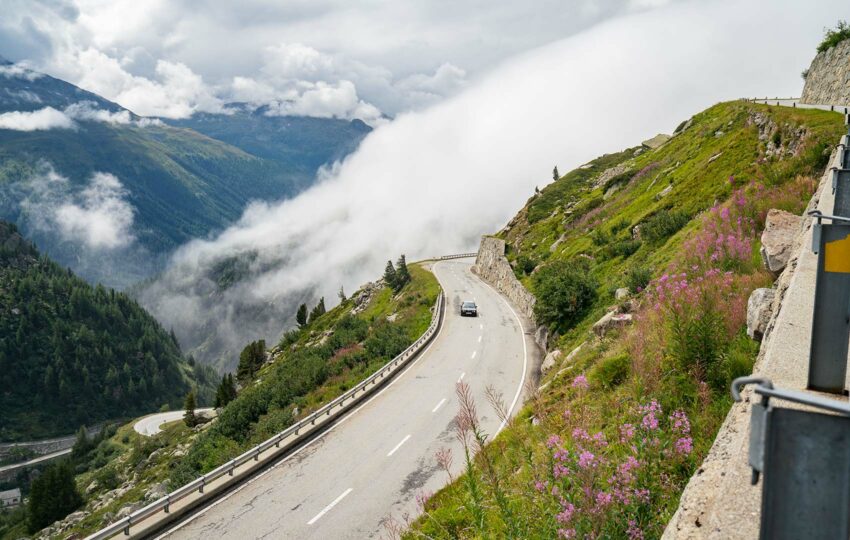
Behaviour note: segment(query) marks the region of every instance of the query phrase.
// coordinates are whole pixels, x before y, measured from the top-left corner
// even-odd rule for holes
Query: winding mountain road
[[[447,310],[444,325],[435,340],[399,377],[320,436],[268,470],[163,534],[166,538],[313,538],[317,539],[374,538],[385,536],[388,519],[399,523],[419,513],[417,498],[440,489],[448,480],[447,474],[438,465],[434,454],[443,447],[452,449],[454,475],[463,468],[463,452],[452,431],[458,406],[454,388],[461,379],[468,384],[476,400],[482,426],[492,437],[501,429],[502,424],[488,403],[484,392],[489,385],[502,393],[505,404],[516,412],[524,385],[533,367],[534,342],[522,329],[529,326],[495,290],[471,273],[469,260],[435,262],[433,270],[446,292]],[[460,302],[473,298],[479,306],[479,317],[459,317]]]

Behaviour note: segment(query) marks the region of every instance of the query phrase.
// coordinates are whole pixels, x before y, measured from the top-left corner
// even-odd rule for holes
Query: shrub
[[[588,264],[584,262],[559,260],[546,265],[535,274],[533,286],[537,300],[534,307],[535,316],[540,323],[545,324],[562,333],[573,327],[597,298],[597,281],[591,273]]]
[[[659,244],[677,232],[687,224],[690,218],[686,213],[679,211],[662,210],[657,213],[640,224],[640,230],[641,238],[651,244]]]
[[[621,256],[619,257],[627,258],[637,251],[642,244],[640,240],[624,239],[615,242],[606,247],[604,251],[607,256],[612,257]]]
[[[524,274],[529,275],[533,272],[537,265],[537,262],[530,258],[525,255],[519,255],[516,260],[516,268]]]
[[[825,29],[825,34],[822,42],[818,45],[817,50],[819,53],[827,50],[835,46],[839,43],[850,38],[850,25],[847,21],[839,20],[835,27],[830,29]]]
[[[651,280],[651,270],[642,266],[634,266],[629,268],[626,274],[627,282],[627,286],[632,293],[638,293],[645,289]]]
[[[597,364],[590,373],[590,378],[595,382],[604,388],[609,389],[618,386],[626,380],[630,372],[631,362],[630,356],[626,353],[622,353],[606,358]]]

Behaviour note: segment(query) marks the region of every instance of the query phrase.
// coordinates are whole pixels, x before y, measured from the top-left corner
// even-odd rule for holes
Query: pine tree
[[[553,179],[554,181],[558,181],[560,179],[560,175],[557,166],[555,166],[553,170]]]
[[[228,373],[223,376],[217,389],[215,399],[215,408],[220,408],[225,406],[236,397],[236,389],[232,374]]]
[[[385,270],[383,278],[387,286],[391,287],[394,291],[396,289],[397,277],[397,273],[395,268],[391,260],[388,260]]]
[[[184,416],[184,420],[185,424],[189,427],[194,427],[197,423],[197,419],[195,413],[196,401],[195,392],[192,388],[186,396],[184,403],[184,407],[185,411]]]
[[[262,365],[265,360],[265,340],[259,340],[250,343],[244,348],[240,354],[240,358],[237,370],[237,375],[240,380],[245,381],[249,381],[253,379],[256,373]]]
[[[299,327],[303,327],[307,325],[308,319],[308,313],[306,304],[302,303],[299,307],[296,316],[296,321]]]
[[[73,446],[71,455],[73,459],[78,460],[84,457],[93,447],[92,442],[89,440],[87,432],[84,426],[81,426],[78,431],[76,440]]]
[[[68,459],[61,462],[48,466],[43,473],[32,481],[27,511],[28,529],[33,533],[63,518],[81,506],[84,500],[76,488],[72,466]]]
[[[402,289],[411,279],[410,273],[406,264],[406,259],[403,253],[399,258],[397,262],[396,281],[396,285],[393,289],[397,291],[396,292]]]
[[[344,289],[342,285],[341,285],[338,292],[338,299],[339,297],[341,303],[346,301],[347,298]]]
[[[324,297],[322,297],[315,307],[311,310],[309,318],[309,322],[311,323],[326,312],[325,304],[324,301]]]

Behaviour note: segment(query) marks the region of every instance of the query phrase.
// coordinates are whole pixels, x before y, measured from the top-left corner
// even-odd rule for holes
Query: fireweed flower
[[[685,412],[681,410],[676,410],[669,416],[669,420],[672,422],[674,430],[684,435],[688,435],[690,432],[690,423],[688,418]]]
[[[560,528],[562,529],[558,529],[558,534],[559,538],[568,539],[572,539],[576,537],[576,531],[574,528],[566,529]]]
[[[582,374],[575,377],[572,383],[573,388],[583,389],[587,389],[589,385],[586,376]]]
[[[570,503],[562,504],[562,512],[556,514],[556,518],[559,523],[564,524],[568,524],[571,520],[573,516],[575,509],[574,505]]]
[[[578,466],[584,469],[593,468],[596,466],[596,456],[591,452],[585,450],[580,453],[578,460]]]
[[[678,439],[675,444],[675,448],[678,453],[684,455],[689,455],[693,449],[692,438],[688,436]]]
[[[630,519],[628,522],[628,526],[627,533],[629,540],[644,540],[644,535],[642,530],[638,526],[636,521]]]
[[[539,481],[535,481],[534,488],[535,486],[535,490],[542,493],[545,489],[546,485],[544,482],[537,480]]]
[[[561,445],[561,438],[557,435],[555,434],[550,436],[547,440],[546,444],[547,448],[551,449],[557,447]]]
[[[625,443],[633,438],[635,432],[633,424],[625,423],[620,428],[620,436],[621,434],[620,441],[623,443]]]
[[[584,429],[580,428],[575,428],[572,433],[572,438],[576,441],[587,441],[591,440],[590,436]]]

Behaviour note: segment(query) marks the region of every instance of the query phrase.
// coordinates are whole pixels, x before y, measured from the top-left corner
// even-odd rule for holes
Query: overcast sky
[[[455,94],[511,56],[575,34],[607,20],[661,7],[676,0],[445,0],[421,1],[387,0],[239,0],[0,0],[0,55],[67,80],[117,102],[141,115],[184,117],[196,110],[217,111],[228,101],[273,102],[280,113],[363,118],[374,123],[375,117],[420,109]]]

